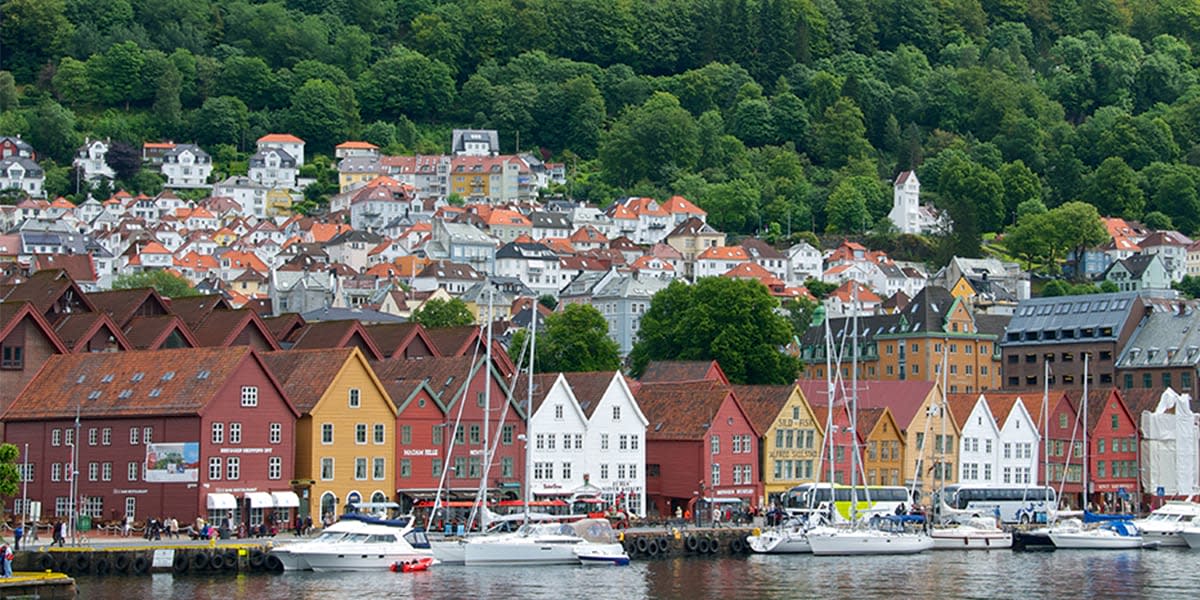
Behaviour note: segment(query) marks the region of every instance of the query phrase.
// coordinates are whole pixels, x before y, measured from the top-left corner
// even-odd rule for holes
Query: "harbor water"
[[[321,600],[369,598],[472,599],[505,598],[562,600],[566,598],[739,599],[845,598],[858,600],[936,598],[1195,598],[1200,592],[1200,553],[1177,548],[1154,551],[961,552],[949,551],[907,556],[845,557],[816,557],[809,555],[702,558],[688,557],[633,562],[629,567],[511,567],[471,568],[441,565],[423,573],[290,573],[279,575],[197,576],[79,577],[79,598],[120,600],[222,598]]]

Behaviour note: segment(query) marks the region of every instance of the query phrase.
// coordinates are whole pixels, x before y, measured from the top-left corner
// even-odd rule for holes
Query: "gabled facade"
[[[761,471],[767,504],[798,484],[820,480],[820,458],[824,435],[824,422],[819,420],[798,386],[740,385],[731,387],[758,430],[763,434],[760,440],[760,450],[763,460]]]
[[[208,180],[213,170],[212,160],[209,154],[194,144],[179,144],[163,154],[161,170],[166,179],[165,188],[204,188],[209,187]]]

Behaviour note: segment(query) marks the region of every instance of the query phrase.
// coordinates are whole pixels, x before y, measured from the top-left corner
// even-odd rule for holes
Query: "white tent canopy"
[[[206,501],[207,510],[229,510],[236,509],[237,505],[237,500],[232,494],[224,493],[208,493]]]
[[[251,508],[270,508],[275,505],[272,495],[265,492],[248,492],[243,495],[249,500]]]
[[[295,492],[289,491],[278,491],[269,493],[273,499],[275,508],[294,508],[299,507],[299,498]]]
[[[1146,493],[1154,494],[1161,488],[1164,495],[1171,496],[1194,494],[1200,482],[1200,453],[1197,448],[1200,443],[1200,417],[1190,410],[1191,396],[1186,394],[1181,395],[1169,388],[1162,395],[1158,404],[1153,412],[1143,412],[1140,418],[1143,437],[1141,444],[1141,483]]]

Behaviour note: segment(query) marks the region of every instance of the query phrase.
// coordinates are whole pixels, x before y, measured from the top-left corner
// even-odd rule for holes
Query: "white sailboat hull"
[[[418,551],[410,547],[394,546],[383,544],[361,545],[357,544],[347,544],[334,548],[340,544],[330,544],[331,547],[313,551],[306,550],[294,553],[314,571],[366,571],[389,570],[393,563],[418,559],[430,556],[429,551]]]
[[[443,564],[465,564],[465,552],[466,542],[459,540],[435,541],[430,540],[430,544],[434,557]]]
[[[845,555],[885,555],[914,554],[933,549],[934,544],[933,539],[923,534],[899,534],[865,530],[863,531],[840,531],[833,533],[809,534],[808,539],[813,554],[820,556]]]
[[[1183,530],[1179,533],[1179,537],[1184,540],[1187,546],[1192,549],[1200,549],[1200,528],[1188,528]]]
[[[1086,531],[1064,532],[1051,531],[1049,535],[1057,549],[1107,549],[1111,550],[1130,549],[1140,549],[1144,543],[1142,536],[1122,536],[1100,530],[1088,530]]]
[[[489,541],[465,543],[464,563],[468,566],[531,565],[579,565],[579,560],[573,549],[574,543],[543,543],[528,541]]]
[[[961,530],[956,528],[947,530],[933,530],[930,535],[934,542],[934,550],[976,550],[1009,549],[1013,546],[1013,537],[1011,533],[1000,531]]]
[[[1142,536],[1145,542],[1150,543],[1156,543],[1161,547],[1187,547],[1188,543],[1184,538],[1182,529],[1177,529],[1157,530],[1148,527],[1142,529]]]
[[[286,546],[282,546],[272,550],[271,554],[279,558],[285,571],[297,571],[312,570],[307,562],[302,556],[294,553]]]
[[[765,554],[794,554],[811,553],[812,549],[806,535],[801,532],[787,532],[767,531],[758,536],[750,536],[747,541],[751,550],[756,553]]]

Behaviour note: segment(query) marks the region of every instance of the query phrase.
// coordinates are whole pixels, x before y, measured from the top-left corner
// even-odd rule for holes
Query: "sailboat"
[[[1057,549],[1130,549],[1143,547],[1143,539],[1140,532],[1132,522],[1119,519],[1106,519],[1098,527],[1086,528],[1078,519],[1071,519],[1049,530],[1049,536]],[[1088,435],[1088,366],[1089,354],[1084,352],[1084,382],[1082,408],[1080,415],[1083,423],[1083,455],[1082,488],[1085,492],[1085,507],[1088,487],[1089,446]],[[1086,520],[1088,514],[1085,508],[1084,516]]]
[[[532,459],[528,442],[528,424],[533,411],[534,359],[536,348],[537,315],[534,311],[529,338],[529,378],[526,414],[526,431],[525,472],[527,480],[525,487],[525,523],[515,532],[469,538],[462,544],[464,563],[468,566],[518,565],[535,566],[600,563],[605,564],[628,564],[629,558],[621,544],[617,542],[607,519],[586,519],[572,523],[536,522],[531,520],[529,510],[532,494],[528,479],[532,472]]]
[[[1051,529],[1050,525],[1055,519],[1058,513],[1057,504],[1054,510],[1047,515],[1047,526],[1024,531],[1018,530],[1013,532],[1013,548],[1017,550],[1054,550],[1055,546],[1049,535]],[[1050,451],[1049,432],[1049,387],[1050,369],[1049,362],[1045,360],[1043,376],[1043,395],[1041,420],[1043,444],[1043,479],[1046,488],[1050,488],[1051,484],[1049,462]],[[1056,504],[1061,498],[1061,487],[1056,495]],[[1074,433],[1072,439],[1072,446],[1074,441]]]
[[[850,528],[823,526],[808,530],[806,537],[812,553],[819,556],[840,555],[887,555],[920,553],[933,548],[933,539],[921,532],[908,532],[900,520],[880,519],[880,528],[865,528],[860,521]],[[849,427],[852,442],[850,482],[851,488],[851,515],[857,518],[857,470],[861,461],[860,450],[857,442],[858,366],[858,344],[857,286],[852,296],[852,348],[851,385],[849,411]],[[829,371],[830,414],[832,415],[833,373]]]

